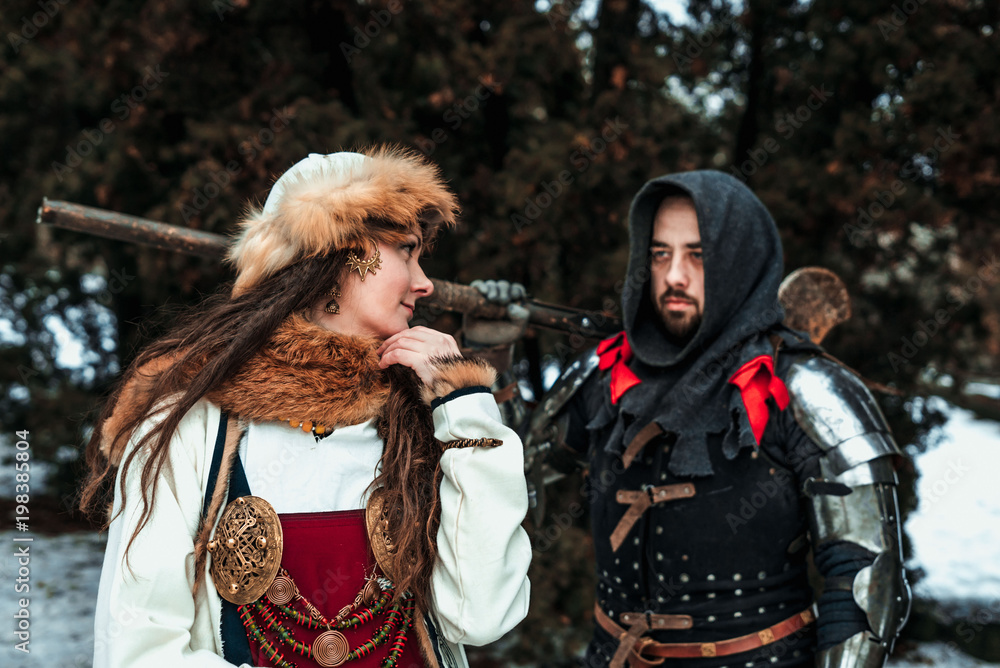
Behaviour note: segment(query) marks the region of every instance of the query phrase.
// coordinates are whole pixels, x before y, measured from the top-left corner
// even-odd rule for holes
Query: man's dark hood
[[[782,248],[776,225],[765,207],[743,183],[718,171],[697,171],[660,177],[647,183],[634,198],[630,212],[630,260],[622,300],[625,330],[634,356],[628,366],[641,382],[623,393],[616,407],[607,396],[604,407],[588,426],[596,431],[614,423],[606,447],[621,453],[651,421],[676,438],[668,466],[675,475],[698,476],[712,475],[708,443],[710,434],[723,435],[722,453],[732,460],[741,448],[757,446],[739,390],[728,381],[739,367],[758,357],[773,354],[777,337],[790,349],[815,348],[781,325],[784,315],[776,296],[783,274]],[[666,195],[686,194],[694,201],[702,243],[705,280],[705,299],[700,326],[689,341],[679,345],[668,338],[650,298],[650,243],[656,211]]]
[[[675,365],[721,343],[723,350],[784,319],[776,294],[783,275],[782,248],[776,225],[763,204],[744,184],[729,175],[716,171],[696,171],[663,176],[648,182],[634,198],[630,212],[630,254],[627,286],[622,298],[625,330],[634,353],[642,362],[654,368]],[[700,328],[683,348],[663,337],[660,317],[649,298],[649,278],[650,246],[654,217],[665,195],[684,193],[694,201],[702,243],[705,280],[705,300]]]

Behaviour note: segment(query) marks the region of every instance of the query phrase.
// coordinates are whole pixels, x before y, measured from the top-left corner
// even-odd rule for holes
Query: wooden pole
[[[38,210],[37,222],[111,239],[187,254],[222,259],[231,242],[223,235],[191,229],[87,206],[45,198]],[[614,316],[530,300],[526,300],[522,305],[529,311],[528,323],[533,326],[579,335],[586,339],[603,339],[621,330],[620,321]],[[468,314],[479,318],[502,320],[508,319],[506,307],[490,303],[479,291],[471,287],[438,279],[431,279],[435,288],[433,294],[420,302],[420,308],[434,314],[448,311]]]

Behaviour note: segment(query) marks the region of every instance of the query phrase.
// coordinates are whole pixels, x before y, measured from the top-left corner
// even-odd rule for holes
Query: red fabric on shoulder
[[[769,418],[768,398],[772,398],[781,411],[789,404],[789,396],[784,382],[774,374],[773,359],[770,355],[760,355],[741,366],[728,381],[738,387],[758,446]]]
[[[612,404],[616,404],[620,398],[627,390],[641,382],[634,372],[626,366],[632,358],[633,354],[627,339],[626,333],[623,331],[618,334],[601,342],[596,349],[599,359],[599,367],[602,371],[611,368],[611,380],[610,387]]]

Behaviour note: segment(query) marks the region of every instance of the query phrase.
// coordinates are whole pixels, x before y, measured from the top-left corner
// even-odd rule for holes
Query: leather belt
[[[595,603],[595,620],[608,633],[619,641],[619,646],[610,664],[610,668],[623,668],[627,659],[630,668],[649,668],[661,665],[666,658],[697,658],[723,656],[745,652],[765,646],[788,636],[816,620],[811,608],[805,610],[762,630],[734,638],[714,642],[662,643],[641,636],[649,630],[691,628],[691,617],[686,615],[656,615],[644,613],[623,613],[621,617],[623,622],[631,625],[627,631],[607,616],[599,606]],[[687,619],[687,626],[668,626],[657,624],[657,619],[672,618],[678,620]]]
[[[634,525],[646,510],[653,504],[695,496],[695,485],[689,482],[653,487],[649,487],[643,490],[619,490],[616,494],[616,499],[620,504],[631,504],[611,534],[610,540],[613,551],[617,551],[623,541]]]

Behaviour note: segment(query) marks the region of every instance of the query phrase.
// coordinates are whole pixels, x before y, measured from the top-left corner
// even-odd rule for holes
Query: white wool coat
[[[218,406],[202,399],[183,417],[172,439],[149,521],[133,542],[125,563],[125,550],[141,513],[140,458],[132,465],[126,478],[127,501],[123,510],[117,487],[113,513],[121,511],[110,525],[99,590],[95,622],[94,668],[225,668],[220,632],[221,602],[209,572],[196,597],[190,594],[195,578],[194,544],[221,414]],[[485,391],[450,398],[432,410],[436,438],[442,442],[470,438],[499,438],[504,444],[494,448],[473,447],[448,449],[442,454],[441,520],[437,538],[438,558],[432,574],[430,622],[440,643],[436,650],[441,667],[468,667],[463,645],[481,645],[497,640],[527,615],[530,590],[527,572],[531,556],[529,539],[521,524],[527,510],[527,493],[523,470],[523,449],[517,434],[502,424],[493,396]],[[150,420],[133,434],[132,445],[155,423]]]

